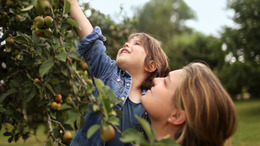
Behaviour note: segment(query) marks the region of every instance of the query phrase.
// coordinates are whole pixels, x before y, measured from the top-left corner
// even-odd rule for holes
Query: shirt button
[[[129,83],[126,84],[129,88],[130,84]]]
[[[123,97],[121,97],[121,99],[123,102],[125,98]]]
[[[117,82],[120,82],[120,78],[119,79],[118,77]]]

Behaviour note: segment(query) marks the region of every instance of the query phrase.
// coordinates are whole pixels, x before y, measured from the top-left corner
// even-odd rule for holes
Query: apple
[[[59,103],[57,103],[57,107],[60,108],[61,106],[61,104]]]
[[[81,62],[81,65],[82,69],[87,69],[88,67],[87,63],[85,62]]]
[[[115,28],[115,26],[114,25],[110,25],[109,28],[109,30],[113,31]]]
[[[9,18],[8,17],[8,16],[7,12],[3,12],[3,19]]]
[[[87,84],[91,86],[93,85],[93,83],[91,79],[87,79]]]
[[[41,16],[37,16],[36,18],[35,16],[34,23],[35,23],[37,28],[42,28],[44,25],[44,18]]]
[[[71,142],[69,141],[71,141],[73,137],[71,133],[68,131],[66,131],[63,136],[63,138],[64,142],[69,143]]]
[[[67,97],[66,100],[66,101],[69,105],[73,104],[73,101],[71,97]]]
[[[22,20],[22,19],[21,15],[16,15],[15,19],[17,23],[18,22],[21,22]]]
[[[62,98],[61,94],[56,94],[55,98],[55,102],[60,103],[62,102]]]
[[[52,102],[51,105],[51,109],[55,111],[58,109],[58,105],[57,102]]]
[[[11,0],[7,0],[6,3],[6,4],[8,7],[12,7],[16,4]]]
[[[40,80],[37,78],[35,78],[34,81],[34,83],[40,83]]]
[[[129,29],[125,28],[127,29],[124,29],[124,34],[129,34]]]
[[[45,18],[44,16],[44,21],[45,25],[49,28],[53,26],[53,21],[52,17],[48,16],[46,16]]]
[[[7,39],[5,40],[7,44],[14,44],[14,40],[13,37],[7,37],[9,38],[5,38]]]
[[[48,0],[37,0],[37,1],[34,5],[35,10],[38,15],[43,15],[48,9],[49,11],[50,5],[50,4]]]
[[[115,132],[114,128],[110,125],[106,126],[102,126],[101,131],[101,137],[104,142],[107,142],[111,140],[115,137]]]

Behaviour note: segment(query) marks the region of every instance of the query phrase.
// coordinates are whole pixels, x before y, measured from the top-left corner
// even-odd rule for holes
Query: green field
[[[239,124],[236,133],[233,138],[233,146],[260,146],[260,100],[258,99],[259,100],[238,101],[235,102],[238,113],[239,119]],[[3,128],[0,132],[0,146],[30,146],[43,146],[46,139],[46,135],[44,126],[40,126],[39,130],[37,132],[36,136],[32,135],[25,143],[23,140],[20,140],[16,143],[8,143],[7,139],[9,139],[7,137],[3,136],[4,131]]]
[[[235,134],[235,136],[233,138],[233,146],[260,146],[260,101],[259,99],[257,100],[239,101],[235,102],[238,113],[239,119],[239,123],[237,131]]]

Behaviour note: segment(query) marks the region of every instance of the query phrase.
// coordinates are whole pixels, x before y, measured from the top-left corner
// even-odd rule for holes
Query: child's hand
[[[70,16],[79,24],[80,28],[81,29],[77,29],[77,31],[81,39],[92,32],[93,28],[91,24],[81,9],[79,5],[78,0],[68,0],[71,6],[70,9]]]
[[[78,4],[78,0],[68,0],[72,6],[73,5]],[[63,1],[65,0],[61,0]]]

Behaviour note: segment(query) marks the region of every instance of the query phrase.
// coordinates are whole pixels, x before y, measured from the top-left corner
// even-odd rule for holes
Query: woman
[[[151,124],[159,140],[169,135],[177,141],[182,146],[223,146],[226,141],[233,135],[236,129],[237,121],[237,116],[234,104],[232,100],[218,79],[210,69],[205,65],[201,63],[192,63],[180,69],[170,72],[168,76],[164,78],[154,78],[154,85],[141,99],[142,104],[149,114],[151,120]]]

